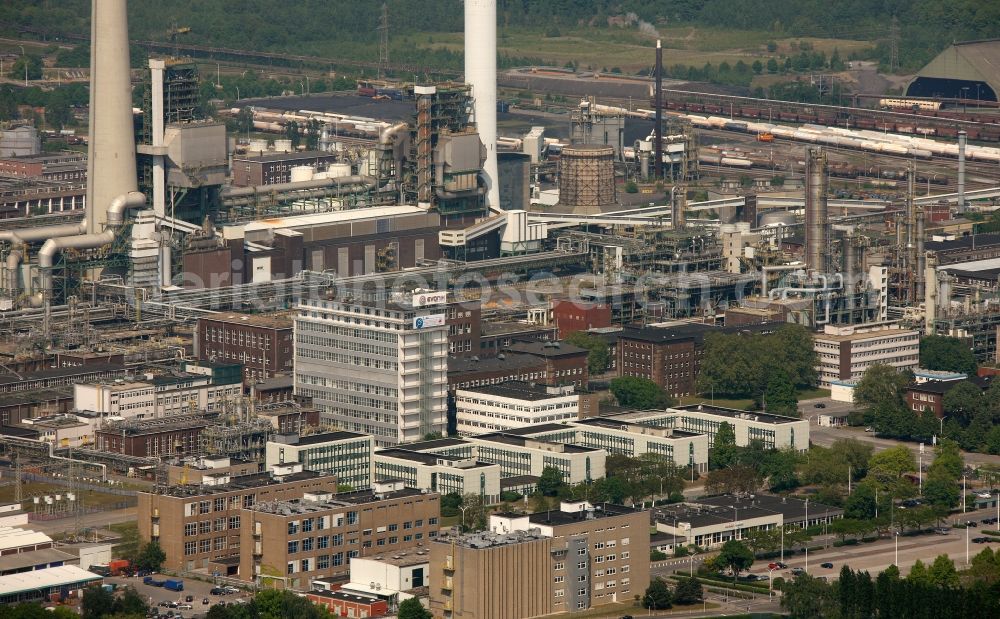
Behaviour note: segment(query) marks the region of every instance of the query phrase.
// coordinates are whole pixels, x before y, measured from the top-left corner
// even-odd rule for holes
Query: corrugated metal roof
[[[88,583],[101,580],[101,577],[76,566],[61,566],[29,572],[0,576],[0,596],[47,589],[55,587]]]
[[[53,541],[49,536],[41,532],[13,527],[0,527],[0,550],[25,546],[47,543]]]

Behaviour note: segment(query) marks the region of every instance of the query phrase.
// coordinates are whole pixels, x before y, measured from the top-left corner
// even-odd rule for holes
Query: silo
[[[559,163],[559,174],[560,204],[572,207],[575,212],[600,211],[600,207],[617,203],[614,170],[614,147],[609,145],[573,145],[563,147]]]

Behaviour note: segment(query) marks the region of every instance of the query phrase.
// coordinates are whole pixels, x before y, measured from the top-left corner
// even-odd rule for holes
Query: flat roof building
[[[818,372],[821,387],[829,388],[833,381],[860,380],[870,366],[878,364],[891,366],[901,370],[916,369],[919,365],[919,352],[920,334],[917,330],[905,329],[894,323],[874,323],[866,325],[838,326],[826,325],[823,333],[814,334],[814,348],[819,358]]]
[[[495,385],[486,385],[457,390],[455,395],[456,417],[456,428],[459,435],[470,435],[509,430],[539,423],[567,421],[579,418],[580,397],[571,386],[547,386],[524,382],[512,381]]]
[[[500,502],[501,482],[501,467],[496,464],[478,461],[474,458],[466,458],[421,452],[398,448],[389,448],[374,452],[374,462],[378,481],[401,480],[407,487],[439,493],[443,495],[454,493],[461,495],[472,494],[480,496],[486,504],[492,505]]]
[[[340,485],[346,485],[356,489],[369,488],[375,480],[375,467],[372,455],[375,443],[373,436],[353,432],[337,431],[301,436],[294,434],[277,435],[274,440],[267,441],[265,466],[269,471],[273,466],[294,463],[300,463],[304,470],[336,476]]]
[[[300,498],[258,503],[242,510],[244,522],[240,544],[240,580],[302,591],[313,589],[313,579],[349,574],[350,558],[425,546],[438,535],[441,495],[405,488],[399,482],[392,484],[376,484],[369,490],[339,494],[319,491],[303,494]]]
[[[301,299],[295,319],[295,395],[310,397],[324,419],[350,431],[374,435],[377,445],[386,446],[419,440],[428,433],[446,432],[447,416],[448,329],[443,305],[446,294],[415,295],[402,303],[375,303],[318,299]],[[413,300],[435,298],[434,304]]]
[[[649,583],[649,517],[647,512],[609,504],[594,505],[584,502],[563,502],[559,509],[530,515],[507,514],[491,515],[489,532],[439,539],[430,545],[430,609],[437,616],[477,619],[522,619],[566,612],[574,612],[617,602],[631,602],[636,595],[642,595]]]

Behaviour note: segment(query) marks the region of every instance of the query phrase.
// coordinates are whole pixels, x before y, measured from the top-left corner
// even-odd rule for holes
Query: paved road
[[[185,591],[177,592],[160,587],[145,585],[140,578],[115,577],[104,579],[109,583],[134,587],[141,596],[152,606],[158,608],[163,615],[169,609],[157,606],[161,602],[171,602],[184,603],[188,595],[192,597],[191,605],[194,607],[190,610],[180,610],[185,619],[204,616],[210,607],[220,602],[232,603],[240,599],[246,599],[250,596],[245,592],[239,594],[222,596],[211,595],[209,591],[215,586],[211,583],[187,578],[183,578]],[[164,579],[168,577],[159,574],[155,578]],[[209,601],[208,605],[202,603],[206,597]],[[179,609],[171,609],[176,614]]]

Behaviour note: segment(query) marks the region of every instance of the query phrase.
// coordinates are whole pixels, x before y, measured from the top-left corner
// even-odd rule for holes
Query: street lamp
[[[899,531],[895,531],[895,552],[894,565],[898,568],[899,561],[898,560],[898,543]]]
[[[942,416],[939,420],[939,439],[944,437],[943,436],[943,421],[948,417],[944,415],[942,415]]]

